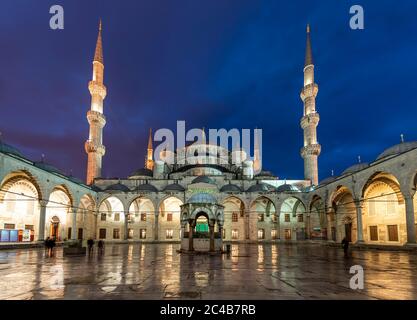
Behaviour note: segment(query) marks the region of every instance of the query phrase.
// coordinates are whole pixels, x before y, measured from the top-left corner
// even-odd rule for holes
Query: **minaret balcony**
[[[302,157],[303,158],[305,158],[307,156],[312,156],[310,155],[319,156],[321,152],[321,145],[319,144],[310,144],[312,145],[308,145],[302,148],[301,147],[300,153]]]
[[[318,93],[318,85],[315,83],[305,85],[301,91],[300,96],[303,101],[305,101],[306,98],[311,97],[316,97]]]
[[[90,81],[88,87],[91,95],[98,95],[104,100],[107,94],[107,90],[104,84],[100,83],[96,81]]]
[[[97,124],[102,128],[104,127],[106,123],[106,119],[104,115],[102,113],[95,111],[91,110],[87,112],[87,119],[90,125]]]
[[[102,156],[104,156],[106,151],[105,146],[100,144],[96,144],[92,141],[91,140],[87,140],[85,143],[85,149],[86,153],[97,153]]]
[[[304,129],[312,125],[317,126],[320,120],[320,117],[318,113],[316,112],[308,114],[301,118],[300,124],[302,129]]]

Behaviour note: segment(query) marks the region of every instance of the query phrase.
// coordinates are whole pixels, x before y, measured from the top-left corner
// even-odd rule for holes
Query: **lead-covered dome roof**
[[[128,192],[131,190],[128,187],[120,183],[119,183],[108,186],[105,190],[107,191],[124,192]]]
[[[158,189],[154,186],[148,183],[138,185],[135,189],[135,191],[150,192],[158,192]]]
[[[385,150],[378,156],[376,160],[380,160],[390,156],[397,155],[406,152],[415,148],[417,148],[417,141],[413,141],[409,142],[403,142],[399,144],[393,146]]]
[[[177,183],[172,183],[174,184],[170,184],[165,187],[163,191],[180,192],[184,192],[185,190],[185,188],[181,186],[181,185]]]
[[[195,178],[191,183],[192,184],[201,183],[214,184],[214,185],[216,184],[214,180],[211,178],[207,176],[199,176]]]
[[[364,169],[370,166],[369,165],[368,163],[358,163],[353,165],[352,165],[342,172],[342,175],[355,173],[356,172]]]
[[[4,153],[18,156],[22,158],[24,158],[23,154],[16,148],[8,144],[4,143],[0,141],[0,152]]]
[[[265,192],[274,191],[275,189],[275,188],[267,184],[263,183],[260,183],[253,185],[247,189],[247,192]]]
[[[275,190],[278,192],[300,192],[300,189],[297,187],[293,185],[288,184],[284,184],[280,186]]]
[[[145,168],[140,168],[142,169],[139,169],[135,171],[131,174],[131,177],[136,176],[142,176],[153,177],[153,171],[149,169]]]
[[[55,173],[63,175],[65,174],[62,171],[55,167],[54,166],[42,161],[38,161],[40,162],[34,162],[34,166],[35,166],[39,168],[52,173]]]
[[[242,192],[242,189],[238,186],[234,184],[230,184],[232,183],[228,184],[227,184],[222,187],[221,186],[220,192]]]

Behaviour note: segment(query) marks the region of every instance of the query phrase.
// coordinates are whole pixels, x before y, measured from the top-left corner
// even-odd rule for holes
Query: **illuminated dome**
[[[300,189],[297,187],[293,185],[288,184],[284,184],[280,186],[275,190],[278,192],[300,192]]]
[[[188,203],[206,203],[213,204],[217,202],[215,197],[212,195],[208,193],[198,193],[193,195],[192,195],[190,199],[189,198]]]
[[[343,171],[342,175],[355,173],[356,172],[364,169],[370,166],[369,165],[368,163],[359,163],[354,165],[353,165],[349,167],[345,170]]]
[[[380,160],[385,158],[391,156],[397,155],[411,150],[415,148],[417,148],[417,141],[413,141],[411,142],[404,142],[393,146],[387,149],[382,153],[378,156],[376,160]]]

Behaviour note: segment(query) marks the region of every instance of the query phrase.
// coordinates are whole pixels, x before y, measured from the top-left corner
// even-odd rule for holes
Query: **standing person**
[[[54,249],[56,245],[56,239],[54,236],[49,242],[50,257],[53,257],[54,255]]]
[[[89,238],[87,242],[88,248],[88,252],[90,256],[93,252],[94,240],[91,238]]]
[[[104,242],[103,240],[99,240],[98,245],[99,254],[102,255],[104,251]]]
[[[50,240],[51,242],[50,237],[47,237],[45,241],[44,240],[44,245],[45,255],[49,254],[49,250],[50,242]]]
[[[344,257],[348,257],[349,241],[345,238],[347,237],[344,237],[341,243],[344,251]]]

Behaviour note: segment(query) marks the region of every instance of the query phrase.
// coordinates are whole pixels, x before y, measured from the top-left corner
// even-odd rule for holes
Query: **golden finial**
[[[307,33],[310,33],[310,24],[307,24]]]

